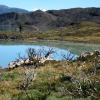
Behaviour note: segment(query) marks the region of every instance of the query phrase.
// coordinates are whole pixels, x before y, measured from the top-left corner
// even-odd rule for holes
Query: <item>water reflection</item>
[[[41,47],[45,47],[46,50],[49,47],[55,47],[57,52],[57,54],[53,54],[52,57],[52,58],[57,59],[62,59],[61,54],[62,53],[64,53],[66,56],[68,52],[67,50],[71,50],[73,53],[74,54],[79,55],[84,52],[89,51],[98,50],[100,49],[100,45],[98,44],[92,44],[78,43],[66,42],[56,41],[50,42],[52,41],[31,41],[15,40],[17,41],[13,40],[0,40],[0,65],[4,67],[8,67],[7,66],[10,61],[15,61],[16,59],[17,57],[18,59],[18,53],[22,53],[21,54],[23,57],[26,53],[26,49],[30,48],[28,47],[35,48],[37,50],[41,48]]]
[[[14,61],[17,59],[18,59],[18,55],[20,52],[21,56],[22,57],[23,57],[27,58],[26,51],[27,49],[31,47],[32,48],[34,48],[37,52],[40,48],[44,48],[45,51],[48,51],[49,47],[50,46],[43,46],[29,45],[1,45],[0,48],[1,48],[0,53],[1,58],[0,59],[0,65],[4,67],[7,67],[9,62]],[[56,48],[55,49],[56,53],[50,55],[52,58],[58,60],[62,60],[62,58],[61,54],[66,54],[67,56],[68,52],[68,51],[62,49]],[[76,55],[75,56],[76,58]]]

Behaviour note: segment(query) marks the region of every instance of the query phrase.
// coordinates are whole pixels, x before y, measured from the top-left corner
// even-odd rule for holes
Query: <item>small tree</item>
[[[21,33],[23,29],[23,25],[21,23],[19,26],[19,30]]]
[[[37,56],[37,54],[34,48],[29,48],[25,51],[27,52],[28,58],[32,58]]]

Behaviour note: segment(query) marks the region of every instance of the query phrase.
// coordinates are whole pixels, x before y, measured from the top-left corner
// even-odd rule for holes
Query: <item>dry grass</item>
[[[100,25],[95,23],[87,22],[82,22],[78,23],[74,23],[74,25],[70,25],[65,27],[56,29],[54,30],[50,30],[43,32],[35,32],[29,33],[25,32],[24,35],[22,32],[21,34],[16,32],[17,33],[7,32],[0,32],[0,38],[3,39],[20,39],[35,40],[39,39],[50,40],[60,40],[64,41],[62,40],[72,41],[87,42],[100,42]]]
[[[89,86],[93,84],[98,90],[98,94],[100,94],[99,85],[98,81],[100,80],[100,73],[93,75],[91,71],[90,71],[92,68],[93,67],[92,62],[79,60],[73,61],[68,61],[64,60],[66,61],[58,61],[54,62],[50,61],[45,63],[44,66],[39,66],[41,67],[34,69],[38,71],[37,72],[36,80],[33,81],[32,84],[29,85],[29,87],[27,87],[27,92],[31,98],[31,95],[33,95],[33,97],[37,98],[42,97],[45,93],[45,95],[49,95],[49,91],[51,96],[55,96],[57,98],[61,98],[65,96],[70,96],[70,94],[68,92],[69,91],[76,95],[75,99],[76,98],[83,98],[83,96],[84,94],[79,95],[78,92],[73,92],[73,89],[77,89],[77,87],[75,87],[80,85],[77,82],[76,86],[72,83],[71,78],[75,79],[76,80],[80,83],[83,88],[85,83],[85,87],[87,87],[86,90],[86,91],[84,90],[85,93],[87,91],[91,88],[91,89],[93,89]],[[3,75],[3,79],[0,83],[0,96],[1,100],[7,100],[5,99],[11,100],[11,97],[15,98],[16,97],[20,94],[23,93],[21,96],[24,98],[26,97],[25,95],[25,91],[22,89],[17,88],[18,86],[18,84],[22,84],[22,77],[19,76],[23,76],[25,74],[23,68],[21,67],[19,67],[11,70],[8,70],[4,71]],[[94,90],[92,90],[94,95],[98,97]],[[83,72],[85,75],[85,77],[81,76],[80,76]],[[91,80],[92,84],[90,84],[88,80]],[[87,93],[86,97],[90,96]],[[83,82],[84,79],[87,83],[86,83]],[[65,90],[68,89],[67,93]],[[62,88],[62,92],[60,91]],[[39,99],[42,100],[44,99]],[[32,92],[33,91],[35,92]]]

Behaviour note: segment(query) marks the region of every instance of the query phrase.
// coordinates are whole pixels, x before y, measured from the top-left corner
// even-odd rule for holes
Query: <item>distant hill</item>
[[[55,32],[56,31],[57,36],[59,33],[60,36],[64,36],[64,39],[66,37],[67,38],[69,36],[81,37],[94,36],[100,37],[100,24],[94,23],[95,22],[91,22],[85,21],[87,22],[83,21],[85,22],[80,22],[69,25],[65,27],[61,27],[55,30],[52,30]]]
[[[23,24],[40,26],[44,26],[48,25],[48,26],[53,24],[53,22],[55,22],[57,17],[52,15],[52,14],[45,12],[44,12],[40,10],[36,10],[38,11],[27,13],[22,13],[14,12],[2,14],[0,16],[0,24],[3,25],[10,25]]]
[[[0,5],[0,14],[11,12],[17,12],[24,13],[28,13],[29,11],[23,9],[17,8],[11,8],[7,6],[3,5]]]
[[[0,24],[3,25],[10,25],[25,24],[29,25],[42,26],[50,26],[61,27],[72,24],[79,22],[84,21],[94,22],[100,24],[100,8],[71,8],[73,9],[69,9],[55,10],[49,10],[45,12],[44,12],[40,10],[34,11],[36,12],[25,13],[13,12],[2,14],[0,16]]]
[[[84,21],[88,21],[98,23],[100,23],[100,8],[73,8],[71,9],[57,10],[52,10],[46,11],[51,14],[52,14],[52,15],[57,17],[57,19],[55,23],[57,26],[65,26],[70,24],[79,22]]]

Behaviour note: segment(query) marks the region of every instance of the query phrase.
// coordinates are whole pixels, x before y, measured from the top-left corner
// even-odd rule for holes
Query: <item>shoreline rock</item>
[[[100,57],[100,51],[96,50],[95,51],[82,53],[78,58],[80,60],[87,60],[89,58],[93,58]]]
[[[22,65],[28,65],[26,66],[31,65],[33,65],[35,60],[39,61],[38,62],[38,63],[42,63],[42,65],[45,61],[50,60],[55,60],[53,59],[49,56],[47,57],[37,57],[39,58],[35,57],[31,59],[29,58],[18,61],[14,61],[9,63],[8,66],[9,69],[14,69],[12,68],[18,67]]]

